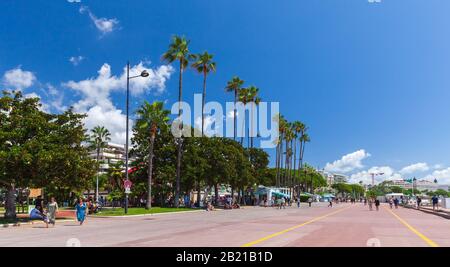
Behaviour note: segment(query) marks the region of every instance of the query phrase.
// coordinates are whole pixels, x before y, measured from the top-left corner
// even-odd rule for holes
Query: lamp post
[[[129,181],[129,175],[128,171],[129,167],[129,114],[129,83],[131,79],[141,77],[148,77],[149,73],[145,70],[142,71],[140,75],[138,75],[130,77],[130,64],[128,61],[127,66],[127,83],[126,104],[126,143],[125,150],[126,166],[125,171],[126,177],[126,181]],[[128,194],[126,191],[125,204],[125,214],[129,213],[128,212]]]
[[[414,176],[413,181],[412,194],[414,197],[415,193],[415,185],[417,180]]]
[[[370,174],[372,177],[372,188],[375,184],[375,176],[382,175],[383,175],[385,174],[381,172],[379,173],[370,173]]]

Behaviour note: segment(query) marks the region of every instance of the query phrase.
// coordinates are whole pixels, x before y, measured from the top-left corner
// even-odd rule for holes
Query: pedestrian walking
[[[393,207],[393,203],[394,205],[393,201],[394,203],[393,198],[392,196],[389,200],[390,209],[394,208]]]
[[[380,202],[377,198],[375,201],[376,210],[379,211]]]
[[[286,200],[283,196],[283,198],[281,198],[281,205],[280,210],[281,208],[285,209],[286,205]]]
[[[367,203],[367,198],[364,198],[364,204],[366,207]]]
[[[328,207],[332,207],[333,206],[333,202],[331,198],[329,201]]]
[[[59,208],[57,203],[54,197],[51,197],[51,199],[47,206],[47,217],[46,226],[48,229],[48,224],[52,224],[54,228],[56,221],[56,213],[57,213]]]
[[[371,198],[368,199],[369,210],[372,211],[373,209],[373,199]]]
[[[311,207],[312,202],[312,198],[310,197],[309,196],[308,201],[309,207]]]
[[[397,198],[394,198],[394,203],[395,209],[398,209],[399,201]]]
[[[36,200],[35,201],[35,209],[36,209],[42,214],[44,214],[44,202],[42,198],[40,197],[42,196],[38,196]]]
[[[439,210],[438,203],[438,198],[435,194],[432,198],[433,212],[435,209]]]
[[[84,223],[86,215],[87,206],[85,202],[84,202],[82,197],[80,197],[78,202],[76,205],[76,213],[77,219],[80,224],[80,226]]]
[[[297,203],[297,207],[300,208],[300,203],[301,205],[300,200],[300,198],[299,197],[296,199]]]
[[[421,204],[421,200],[422,201],[420,197],[417,197],[417,209],[420,209]]]

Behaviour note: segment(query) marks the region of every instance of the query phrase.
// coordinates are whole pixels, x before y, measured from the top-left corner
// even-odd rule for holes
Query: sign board
[[[125,180],[124,183],[124,188],[126,188],[130,189],[132,185],[132,182],[129,180]]]
[[[131,189],[130,191],[132,184],[133,183],[129,180],[125,180],[124,183],[125,192],[126,194],[130,194],[131,193]]]
[[[38,189],[30,189],[30,192],[29,197],[32,198],[37,198],[38,196],[42,196],[42,189],[40,188]]]

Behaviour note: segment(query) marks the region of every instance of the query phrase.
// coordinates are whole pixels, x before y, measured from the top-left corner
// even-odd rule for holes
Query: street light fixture
[[[417,180],[415,176],[413,179],[412,194],[414,197],[415,193],[415,185]]]
[[[127,80],[126,111],[126,145],[125,150],[126,166],[125,171],[126,177],[126,181],[129,181],[129,175],[128,171],[129,167],[129,151],[128,153],[129,147],[129,81],[134,78],[143,77],[148,77],[149,75],[148,71],[144,70],[138,75],[130,77],[130,64],[128,61],[127,66]],[[128,212],[128,194],[126,191],[125,196],[126,194],[125,203],[125,214],[129,213]]]

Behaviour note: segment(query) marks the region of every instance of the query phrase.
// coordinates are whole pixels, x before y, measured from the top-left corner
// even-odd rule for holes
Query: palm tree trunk
[[[277,141],[276,152],[276,187],[279,187],[280,183],[279,179],[280,173],[280,164],[279,160],[280,162],[279,156],[280,158],[280,152],[279,154],[280,146],[279,141]]]
[[[152,207],[152,180],[153,160],[153,151],[154,145],[155,135],[156,134],[152,133],[150,142],[149,151],[149,157],[148,162],[149,166],[148,173],[148,193],[147,198],[146,209],[151,209]]]
[[[234,105],[234,140],[236,140],[237,132],[237,127],[236,129],[237,123],[237,117],[236,119],[237,110],[236,106],[238,98],[238,90],[234,90],[235,94]]]
[[[182,147],[182,136],[178,139],[177,146],[177,155],[176,176],[176,180],[175,199],[174,201],[175,207],[179,207],[180,182],[181,180],[181,169]],[[180,61],[180,65],[179,70],[180,68],[179,79],[179,100],[178,98],[179,104],[179,117],[181,121],[180,128],[181,131],[183,127],[183,124],[181,119],[182,95],[182,81],[183,67],[181,59]]]
[[[95,197],[95,201],[98,201],[98,197],[99,183],[99,177],[100,167],[99,156],[100,152],[100,148],[98,145],[97,150],[97,171],[96,180]]]
[[[283,182],[284,178],[283,180],[284,173],[283,175],[284,172],[283,159],[283,135],[281,135],[280,144],[280,187],[284,184]]]
[[[254,131],[253,126],[253,107],[254,103],[252,103],[252,105],[250,115],[250,121],[249,128],[251,129],[249,133],[250,141],[250,147],[253,148],[253,129]]]
[[[204,73],[203,87],[202,102],[202,128],[201,132],[202,134],[202,138],[204,135],[204,111],[206,95],[206,82],[207,74],[205,70]]]
[[[293,185],[296,185],[297,183],[296,167],[297,153],[297,149],[296,138],[294,138],[294,157],[293,161],[294,159],[293,174]]]
[[[302,163],[303,165],[303,160],[305,147],[306,143],[304,142],[302,147],[301,156]]]
[[[286,145],[285,151],[286,149],[285,164],[285,185],[287,185],[288,179],[288,162],[289,156],[288,151],[289,153],[289,145],[287,139],[285,141],[285,147]]]
[[[241,145],[243,145],[244,138],[245,134],[245,119],[246,115],[245,117],[245,111],[243,115],[244,116],[242,128],[242,134],[241,141]],[[246,101],[244,99],[243,103],[244,107],[246,105]]]
[[[303,148],[303,142],[300,138],[300,144],[299,159],[299,168],[302,169],[303,167],[303,158],[302,154]],[[303,134],[302,132],[301,137]]]

